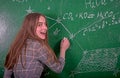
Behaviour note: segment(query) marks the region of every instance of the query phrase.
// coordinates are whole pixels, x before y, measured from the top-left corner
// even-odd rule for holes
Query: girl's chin
[[[44,40],[45,39],[47,38],[45,37],[38,37]]]
[[[46,35],[40,34],[39,33],[38,37],[43,40],[46,39]]]

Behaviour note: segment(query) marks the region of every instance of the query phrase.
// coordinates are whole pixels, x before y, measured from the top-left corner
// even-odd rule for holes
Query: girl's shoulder
[[[30,39],[26,39],[28,40],[27,41],[26,40],[27,44],[28,47],[37,48],[35,49],[39,48],[38,49],[43,47],[41,43],[37,40]]]

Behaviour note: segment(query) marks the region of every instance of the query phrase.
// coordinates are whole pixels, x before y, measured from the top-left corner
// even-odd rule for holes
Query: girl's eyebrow
[[[39,23],[44,23],[42,22],[36,22]]]
[[[37,22],[37,24],[42,24],[44,22]]]

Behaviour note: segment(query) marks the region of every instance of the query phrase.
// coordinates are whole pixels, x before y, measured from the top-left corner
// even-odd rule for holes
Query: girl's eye
[[[39,22],[37,26],[42,26],[43,23],[41,23]]]

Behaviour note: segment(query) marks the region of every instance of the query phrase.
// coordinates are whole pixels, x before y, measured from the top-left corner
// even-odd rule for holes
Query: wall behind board
[[[4,68],[4,61],[9,47],[19,29],[21,25],[25,15],[32,12],[39,12],[45,14],[47,18],[49,27],[49,42],[52,48],[54,49],[58,57],[59,53],[59,46],[60,40],[64,37],[68,37],[71,43],[71,45],[69,49],[66,54],[66,61],[64,69],[62,73],[58,74],[55,73],[49,70],[48,70],[46,74],[45,73],[46,78],[120,78],[120,0],[0,0],[0,78],[3,76]]]

